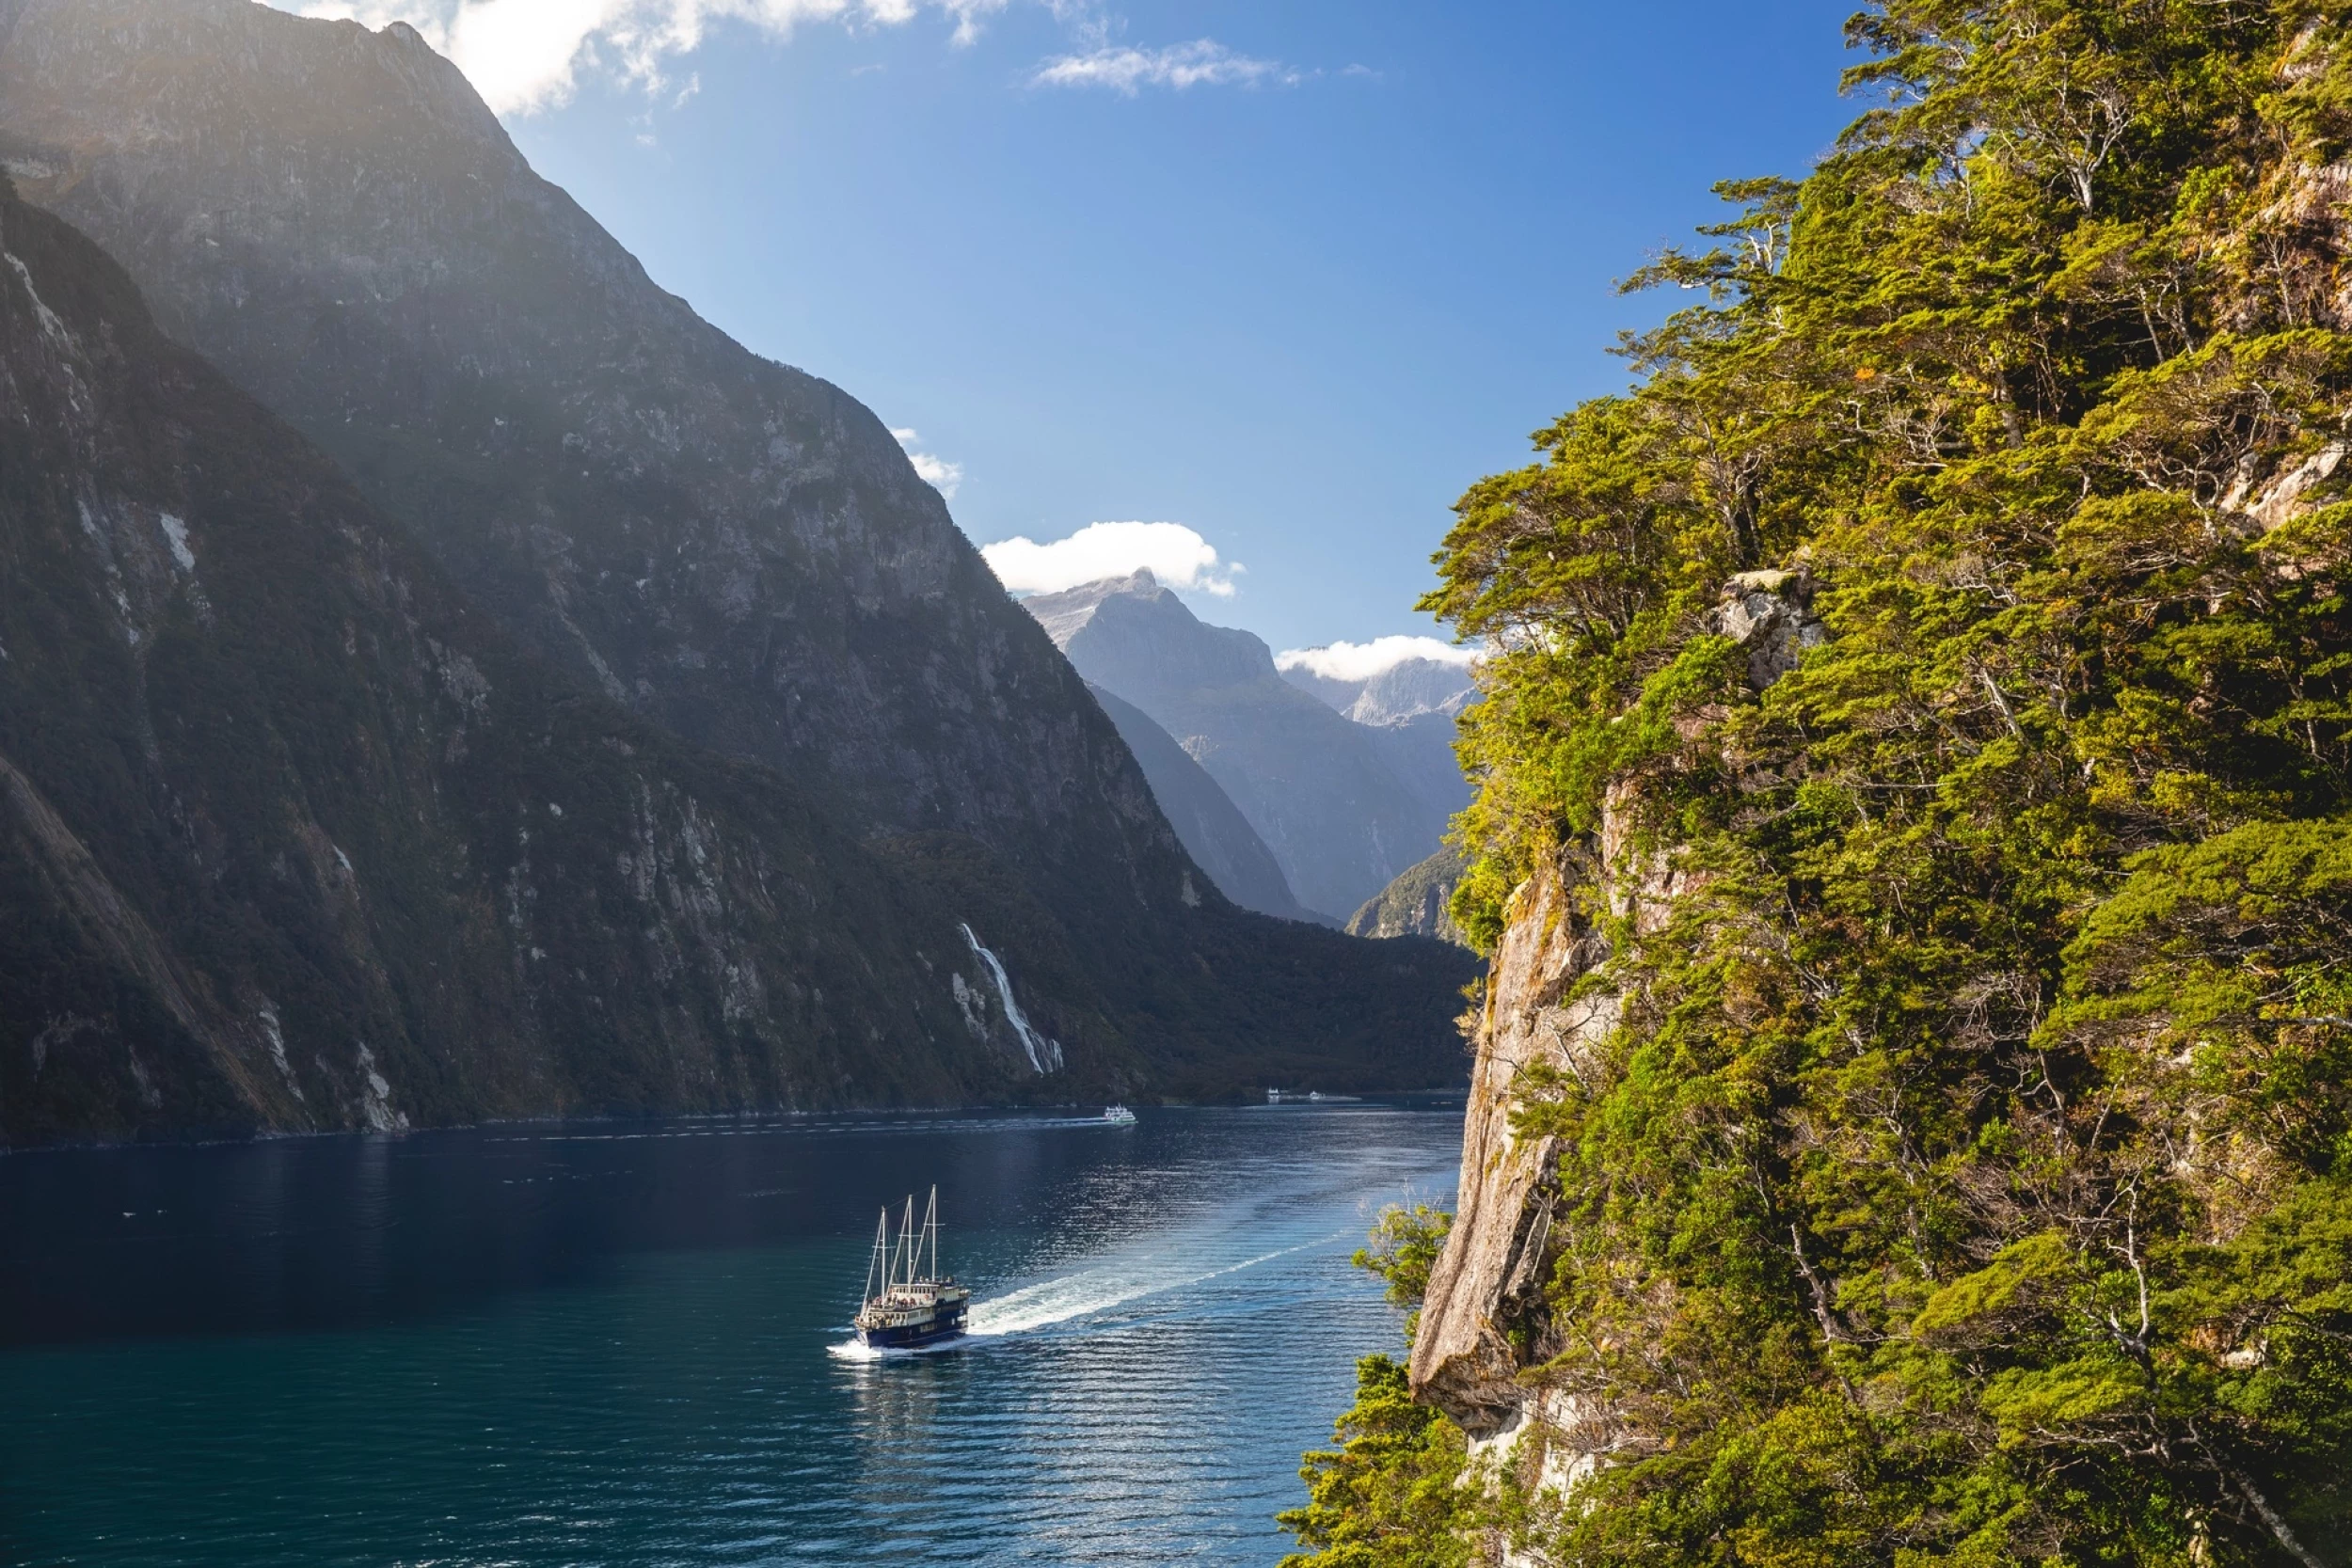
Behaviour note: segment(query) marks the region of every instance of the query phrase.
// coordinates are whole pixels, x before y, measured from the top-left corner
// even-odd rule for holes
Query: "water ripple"
[[[1297,1451],[1326,1438],[1360,1354],[1395,1345],[1396,1319],[1346,1258],[1378,1202],[1451,1186],[1459,1115],[1372,1105],[1278,1113],[1148,1113],[1137,1129],[1106,1136],[1070,1117],[994,1117],[501,1132],[384,1142],[322,1140],[279,1152],[130,1150],[1,1163],[0,1242],[0,1563],[152,1564],[962,1563],[1268,1563],[1284,1548],[1270,1515],[1298,1501]],[[977,1288],[972,1337],[929,1354],[865,1359],[843,1354],[872,1208],[936,1180],[948,1219],[946,1261]],[[101,1245],[64,1233],[77,1204],[138,1211],[144,1230]],[[62,1216],[52,1232],[21,1222],[36,1196]]]

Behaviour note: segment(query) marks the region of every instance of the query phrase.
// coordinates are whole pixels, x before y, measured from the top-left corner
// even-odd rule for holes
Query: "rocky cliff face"
[[[0,1146],[72,1138],[375,1127],[574,1110],[703,1110],[1009,1097],[1041,1077],[954,909],[780,777],[686,747],[523,655],[307,443],[154,329],[121,270],[57,219],[0,194]],[[1133,1059],[1096,1044],[1064,1076],[1135,1081]]]
[[[1246,631],[1206,626],[1147,572],[1025,601],[1085,677],[1140,708],[1177,740],[1221,786],[1275,856],[1300,902],[1338,922],[1436,847],[1450,811],[1461,803],[1426,800],[1402,779],[1382,750],[1381,732],[1352,721],[1279,676],[1265,642]],[[1444,764],[1459,781],[1449,752]]]
[[[140,282],[163,325],[338,457],[371,499],[412,529],[494,616],[547,657],[681,736],[825,782],[878,829],[963,832],[999,850],[1056,895],[1116,880],[1126,903],[1174,907],[1184,867],[1140,777],[1068,665],[1011,604],[878,419],[834,386],[748,354],[665,293],[564,193],[535,176],[458,72],[406,28],[303,20],[238,0],[0,0],[0,151],[25,194],[98,239]]]
[[[1475,1054],[1454,1223],[1434,1269],[1411,1355],[1410,1377],[1416,1396],[1439,1407],[1482,1445],[1502,1445],[1536,1489],[1559,1486],[1605,1460],[1617,1437],[1605,1397],[1548,1387],[1537,1370],[1562,1345],[1546,1293],[1559,1240],[1553,1223],[1561,1203],[1557,1140],[1522,1135],[1514,1119],[1543,1073],[1590,1082],[1604,1069],[1603,1049],[1624,1012],[1622,996],[1580,986],[1612,957],[1588,912],[1597,897],[1637,933],[1658,927],[1672,903],[1693,885],[1667,853],[1637,851],[1629,832],[1632,800],[1620,792],[1609,801],[1597,834],[1557,852],[1512,895],[1474,1027]],[[1811,608],[1811,583],[1797,573],[1745,573],[1725,585],[1713,626],[1748,648],[1750,686],[1761,690],[1825,634]]]
[[[1613,998],[1565,999],[1572,986],[1607,956],[1607,947],[1574,906],[1583,869],[1565,857],[1545,866],[1514,895],[1475,1026],[1476,1048],[1454,1224],[1432,1274],[1409,1368],[1415,1390],[1481,1439],[1519,1426],[1534,1393],[1518,1380],[1522,1371],[1543,1360],[1542,1342],[1550,1331],[1543,1291],[1548,1278],[1558,1151],[1549,1139],[1522,1139],[1511,1125],[1523,1078],[1534,1068],[1574,1073],[1615,1024],[1618,1009]]]
[[[971,920],[1025,989],[1028,1012],[1079,1061],[1148,1037],[1173,1093],[1222,1087],[1237,1057],[1310,1049],[1335,1082],[1358,1065],[1429,1081],[1450,1074],[1441,1023],[1453,958],[1435,951],[1407,963],[1299,927],[1275,928],[1222,900],[1188,861],[1123,742],[1048,638],[1011,603],[879,420],[835,387],[746,353],[662,290],[564,194],[533,174],[460,75],[409,30],[300,19],[240,0],[0,0],[0,156],[30,199],[89,232],[132,273],[165,327],[318,444],[398,531],[418,540],[482,612],[564,678],[673,735],[793,779],[810,813],[901,866],[900,877]]]

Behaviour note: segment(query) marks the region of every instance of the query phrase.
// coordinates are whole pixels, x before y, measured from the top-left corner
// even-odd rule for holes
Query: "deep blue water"
[[[1398,1318],[1346,1259],[1382,1202],[1450,1196],[1459,1147],[1459,1106],[1323,1105],[1146,1112],[1131,1130],[1041,1115],[612,1125],[20,1155],[0,1159],[0,1564],[145,1564],[1269,1563],[1287,1546],[1271,1515],[1301,1499],[1296,1463],[1349,1401],[1355,1357],[1399,1344]],[[843,1355],[878,1205],[940,1184],[946,1265],[977,1287],[973,1337],[951,1350],[877,1362]]]

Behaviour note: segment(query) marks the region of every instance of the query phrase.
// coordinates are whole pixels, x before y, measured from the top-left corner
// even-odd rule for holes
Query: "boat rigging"
[[[939,1271],[937,1190],[933,1186],[921,1225],[916,1226],[911,1195],[906,1200],[903,1217],[894,1239],[887,1206],[882,1209],[870,1259],[863,1305],[854,1322],[858,1341],[871,1348],[917,1348],[961,1337],[964,1333],[971,1291]]]

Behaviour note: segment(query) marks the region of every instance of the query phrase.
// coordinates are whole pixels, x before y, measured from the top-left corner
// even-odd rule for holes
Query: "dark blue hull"
[[[959,1310],[951,1315],[945,1315],[924,1323],[898,1327],[857,1331],[858,1340],[870,1348],[918,1348],[960,1338],[964,1334],[964,1311]]]

